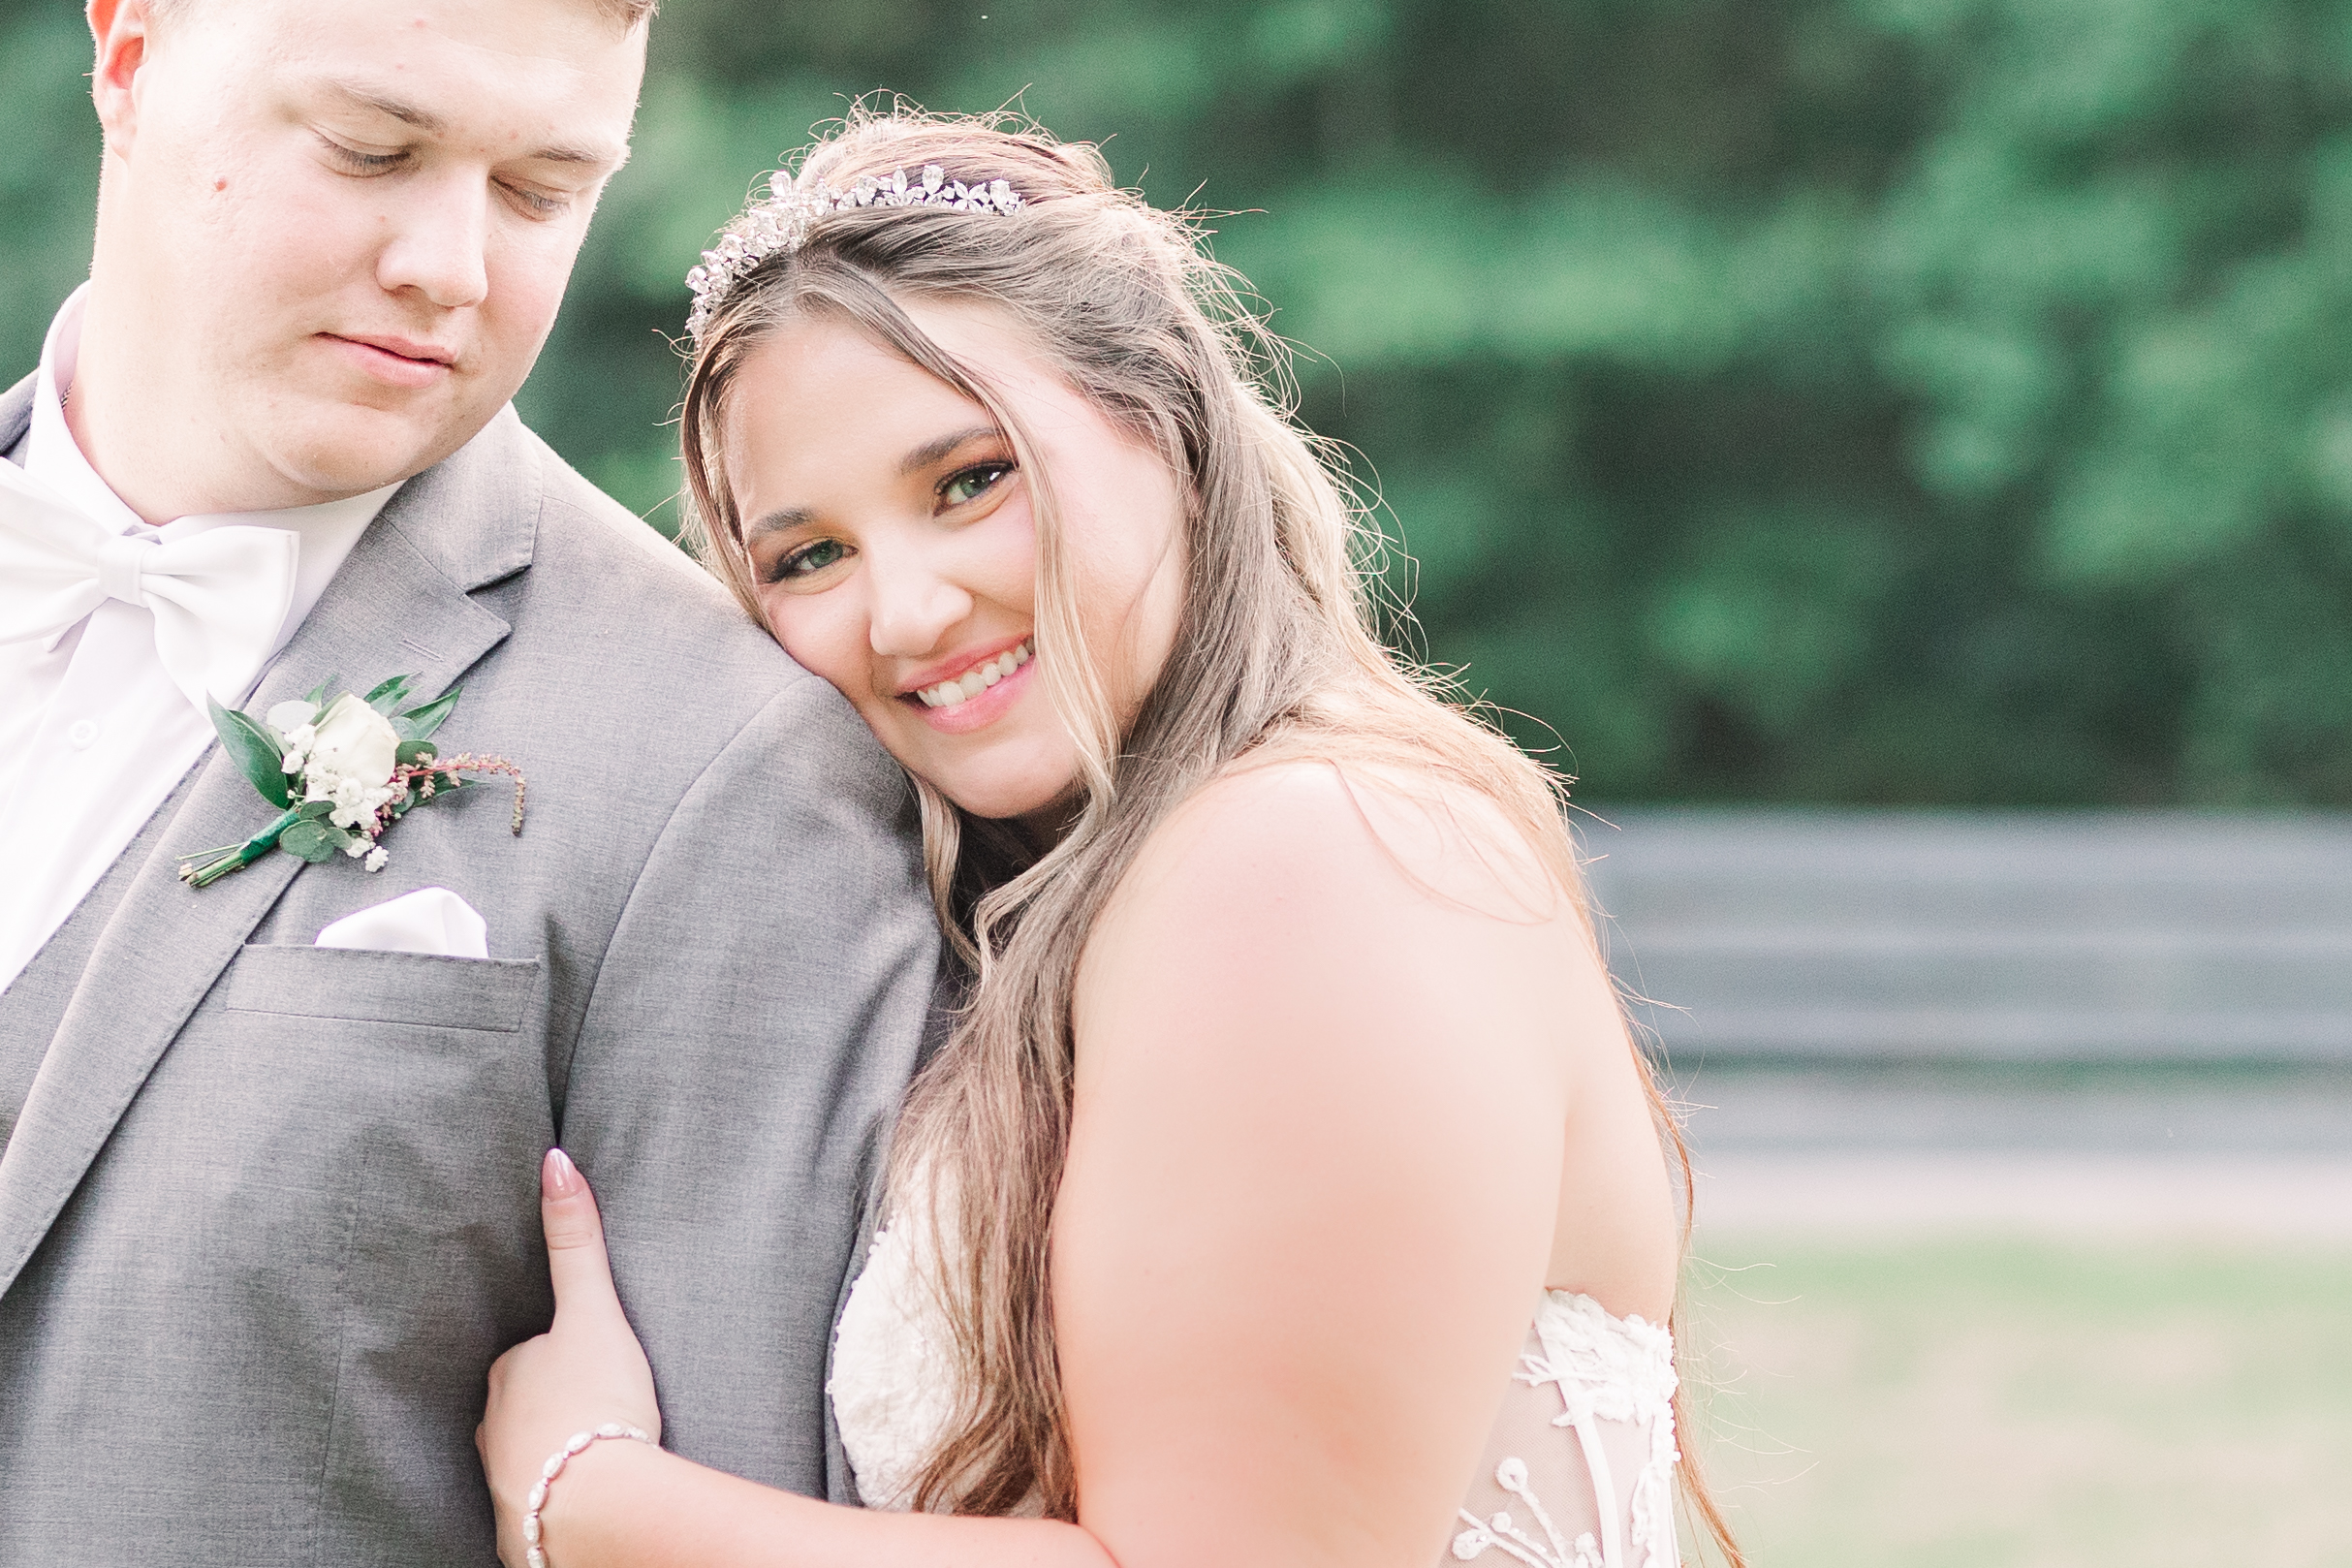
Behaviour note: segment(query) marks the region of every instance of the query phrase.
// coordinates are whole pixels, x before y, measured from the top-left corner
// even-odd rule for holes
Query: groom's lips
[[[363,373],[387,385],[403,390],[422,390],[435,385],[454,370],[455,352],[433,345],[392,336],[322,334],[322,338]]]

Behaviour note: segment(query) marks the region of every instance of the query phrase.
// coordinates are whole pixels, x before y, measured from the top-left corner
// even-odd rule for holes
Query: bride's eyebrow
[[[743,532],[744,544],[749,547],[769,535],[803,526],[814,520],[812,512],[801,508],[787,508],[766,514],[745,525]]]
[[[933,466],[964,445],[984,439],[1004,440],[1004,434],[1000,427],[991,424],[976,426],[938,438],[909,452],[899,463],[899,476],[906,477]]]

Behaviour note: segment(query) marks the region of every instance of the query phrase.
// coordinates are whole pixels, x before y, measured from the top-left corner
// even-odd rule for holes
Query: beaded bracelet
[[[542,1533],[541,1513],[554,1480],[561,1474],[570,1459],[599,1440],[626,1438],[653,1445],[653,1439],[641,1428],[617,1423],[610,1423],[575,1434],[544,1463],[541,1479],[536,1483],[526,1498],[527,1511],[522,1523],[522,1535],[527,1547],[527,1568],[549,1568],[541,1545]]]

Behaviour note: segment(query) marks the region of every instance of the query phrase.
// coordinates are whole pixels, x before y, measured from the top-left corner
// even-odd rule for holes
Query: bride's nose
[[[873,652],[878,656],[915,658],[934,652],[946,633],[971,615],[974,602],[969,592],[917,561],[904,559],[869,564],[871,600],[869,638]]]

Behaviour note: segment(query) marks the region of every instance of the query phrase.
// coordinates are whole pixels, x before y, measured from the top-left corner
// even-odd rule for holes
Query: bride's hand
[[[612,1282],[597,1204],[583,1177],[561,1149],[549,1149],[542,1168],[542,1211],[557,1311],[550,1330],[509,1350],[489,1369],[487,1407],[476,1438],[497,1512],[500,1556],[511,1565],[525,1560],[520,1531],[528,1493],[549,1458],[578,1432],[612,1422],[637,1427],[659,1441],[660,1415],[648,1362],[622,1310]]]

